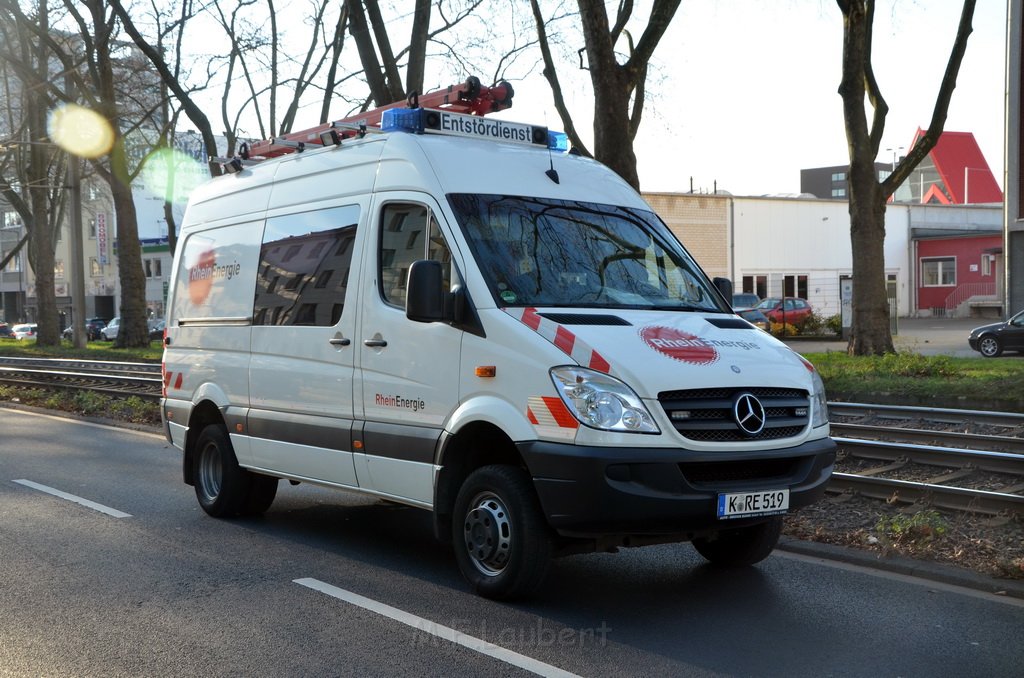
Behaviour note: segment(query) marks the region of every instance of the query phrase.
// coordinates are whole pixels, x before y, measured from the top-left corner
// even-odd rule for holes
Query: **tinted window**
[[[447,196],[497,303],[503,306],[574,306],[604,308],[656,308],[716,311],[724,310],[706,277],[668,228],[651,211],[578,201],[498,195],[452,194]]]
[[[354,205],[268,219],[260,252],[259,276],[256,281],[253,323],[257,325],[306,325],[331,326],[337,322],[344,302],[347,285],[347,273],[351,260],[360,207]]]
[[[424,259],[440,261],[444,266],[445,276],[444,281],[445,287],[450,287],[451,273],[451,254],[435,218],[424,205],[392,202],[383,208],[379,258],[380,266],[379,276],[381,295],[387,303],[404,308],[406,299],[406,286],[409,268],[413,262]],[[421,237],[429,229],[429,237]]]

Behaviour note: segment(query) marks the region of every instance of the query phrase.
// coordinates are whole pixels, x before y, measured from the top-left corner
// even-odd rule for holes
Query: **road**
[[[0,408],[0,676],[152,676],[511,675],[860,676],[1018,676],[1024,657],[1024,601],[779,551],[759,566],[731,572],[712,569],[686,543],[557,560],[544,589],[530,602],[503,605],[469,594],[448,548],[434,542],[426,512],[312,487],[283,484],[273,508],[261,519],[221,521],[206,517],[181,479],[179,454],[155,435]]]

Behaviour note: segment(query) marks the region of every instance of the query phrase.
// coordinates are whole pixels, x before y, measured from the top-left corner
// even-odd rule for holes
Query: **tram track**
[[[925,502],[938,507],[993,515],[1024,514],[1024,415],[984,411],[830,402],[831,433],[838,446],[838,462],[828,489],[832,494],[854,493],[877,499],[908,504]],[[119,397],[135,396],[152,402],[160,398],[161,380],[159,364],[85,360],[0,357],[0,383],[96,391]]]
[[[16,385],[96,391],[119,397],[135,396],[147,400],[158,400],[161,393],[160,365],[152,363],[135,363],[68,359],[22,358],[0,357],[0,383]]]
[[[933,408],[837,403],[830,403],[831,432],[838,447],[837,465],[829,486],[831,493],[855,493],[872,498],[907,504],[926,503],[936,507],[994,515],[1024,514],[1024,417],[1019,414]]]

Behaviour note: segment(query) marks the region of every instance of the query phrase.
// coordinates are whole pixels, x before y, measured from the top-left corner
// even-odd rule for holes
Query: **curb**
[[[951,565],[893,555],[885,555],[855,548],[801,540],[790,537],[782,537],[777,546],[778,550],[865,567],[971,589],[991,594],[1024,600],[1024,580],[998,579]]]

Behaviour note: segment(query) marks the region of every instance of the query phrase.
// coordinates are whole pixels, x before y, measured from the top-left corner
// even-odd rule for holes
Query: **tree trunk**
[[[878,355],[895,352],[890,329],[884,253],[886,201],[936,144],[942,133],[947,112],[969,36],[976,0],[964,0],[958,31],[937,97],[928,131],[922,135],[907,155],[884,181],[880,181],[874,167],[883,136],[888,108],[875,77],[871,60],[874,0],[836,0],[844,18],[844,37],[842,55],[842,78],[839,89],[842,100],[850,163],[848,182],[853,276],[853,316],[848,351],[851,355]],[[867,103],[874,111],[869,125]]]
[[[33,223],[30,231],[29,254],[35,276],[35,287],[37,307],[37,344],[41,346],[57,346],[60,340],[54,283],[55,277],[54,269],[55,265],[53,233],[49,200],[50,185],[57,177],[49,177],[53,148],[40,140],[47,139],[46,118],[51,102],[42,84],[49,80],[49,49],[40,41],[36,47],[34,58],[28,58],[33,64],[36,85],[25,87],[30,140],[28,176]],[[45,30],[48,26],[48,8],[45,0],[39,3],[41,28]]]
[[[848,353],[852,355],[879,355],[895,351],[891,335],[885,272],[884,250],[886,201],[879,198],[880,190],[877,180],[873,179],[874,170],[872,162],[866,169],[873,175],[859,184],[870,188],[867,195],[853,189],[854,182],[850,182],[849,210],[851,225],[851,245],[853,268],[852,330],[848,345]]]

